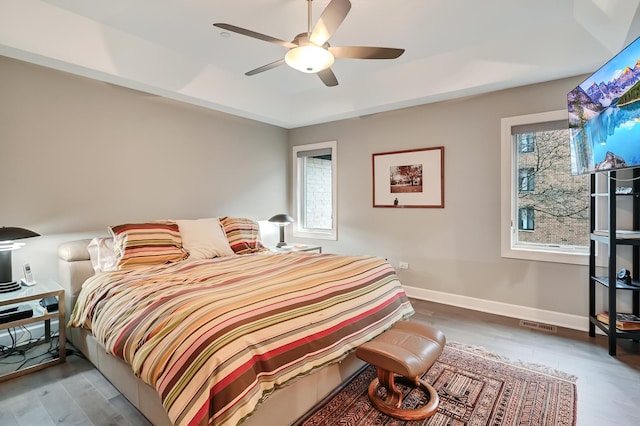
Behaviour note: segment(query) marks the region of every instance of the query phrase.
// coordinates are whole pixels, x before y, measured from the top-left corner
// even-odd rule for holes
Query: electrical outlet
[[[400,269],[409,269],[409,263],[407,262],[399,262],[398,267]]]

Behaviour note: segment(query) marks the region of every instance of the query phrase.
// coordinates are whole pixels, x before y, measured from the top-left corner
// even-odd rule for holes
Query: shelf
[[[597,328],[607,335],[609,354],[615,357],[617,349],[617,339],[630,339],[640,342],[640,330],[620,330],[615,327],[615,323],[608,325],[598,321],[596,313],[597,284],[607,287],[607,312],[616,312],[617,306],[618,290],[625,290],[632,303],[631,313],[640,317],[640,168],[635,168],[633,172],[632,184],[623,186],[627,193],[619,193],[621,187],[617,186],[617,171],[610,171],[598,176],[606,176],[607,182],[605,193],[595,189],[600,186],[595,173],[590,176],[590,218],[589,289],[589,336],[595,337]],[[630,285],[616,280],[619,257],[623,258],[630,266],[632,280]],[[632,220],[625,220],[626,229],[618,229],[618,211],[627,211],[629,206]],[[597,244],[602,244],[608,247],[602,252],[607,258],[606,266],[597,264],[596,259]],[[603,275],[595,275],[598,267],[603,268]],[[597,223],[606,229],[596,229]],[[602,219],[595,217],[603,215]],[[618,202],[624,199],[623,203]]]
[[[632,280],[632,285],[627,284],[616,280],[616,289],[621,290],[640,291],[640,281],[636,280]],[[602,276],[593,276],[592,279],[606,287],[610,287],[608,277]]]
[[[615,240],[618,245],[636,246],[640,246],[640,238],[630,238],[616,238]],[[590,237],[592,240],[607,244],[609,243],[609,236],[600,234],[590,233]]]
[[[8,329],[44,321],[45,338],[41,344],[45,344],[50,341],[51,335],[51,322],[57,320],[58,324],[58,356],[50,360],[28,367],[19,369],[0,376],[0,382],[8,380],[60,363],[64,363],[66,359],[65,316],[64,289],[52,280],[44,280],[31,287],[23,287],[19,290],[12,292],[0,293],[0,307],[21,304],[27,304],[31,305],[33,309],[33,313],[31,317],[21,319],[0,324],[0,330]],[[40,300],[46,297],[52,297],[54,296],[58,298],[58,310],[54,312],[46,312],[39,304]]]
[[[34,312],[33,316],[26,318],[9,322],[2,323],[0,328],[4,329],[9,328],[17,327],[21,326],[40,321],[55,320],[59,319],[59,315],[57,311],[49,314],[37,314]]]
[[[618,196],[622,197],[630,197],[628,196],[640,197],[640,193],[634,192],[636,193],[619,193],[615,194],[617,198]],[[608,193],[604,192],[606,193],[596,193],[590,194],[592,198],[593,197],[608,197]]]
[[[640,340],[640,330],[623,330],[615,329],[615,334],[617,338],[631,339],[636,340]],[[609,333],[609,325],[601,322],[597,320],[597,318],[592,316],[590,318],[590,322],[607,334]]]

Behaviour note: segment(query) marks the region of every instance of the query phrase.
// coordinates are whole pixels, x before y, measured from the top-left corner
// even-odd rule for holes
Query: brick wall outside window
[[[332,208],[332,180],[331,173],[332,165],[330,160],[308,157],[306,160],[306,180],[307,184],[305,192],[306,204],[305,208],[306,216],[306,221],[305,228],[320,229],[331,229],[332,225],[332,220],[331,216]]]

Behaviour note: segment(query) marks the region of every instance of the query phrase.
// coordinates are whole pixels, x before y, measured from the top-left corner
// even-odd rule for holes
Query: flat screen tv
[[[576,175],[600,171],[624,169],[640,166],[640,36],[606,63],[567,95],[568,105],[572,174]]]

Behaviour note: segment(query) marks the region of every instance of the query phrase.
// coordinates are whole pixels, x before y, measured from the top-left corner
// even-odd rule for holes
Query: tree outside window
[[[502,138],[501,253],[503,257],[580,264],[587,264],[589,239],[589,181],[587,175],[574,176],[571,172],[571,156],[567,114],[566,109],[550,112],[503,118],[501,122]]]
[[[553,124],[549,124],[549,129],[540,128],[532,132],[525,129],[525,133],[515,133],[514,138],[520,146],[517,157],[517,166],[519,182],[517,197],[518,212],[524,220],[519,220],[519,230],[526,231],[517,235],[517,242],[553,245],[576,246],[587,246],[589,241],[589,230],[588,226],[589,202],[588,181],[585,176],[572,176],[568,128],[554,128]],[[535,232],[528,232],[534,229],[533,222],[534,214],[536,218]],[[533,146],[531,152],[525,149]]]

